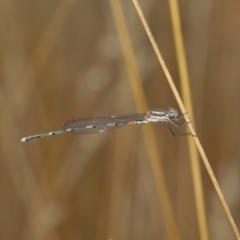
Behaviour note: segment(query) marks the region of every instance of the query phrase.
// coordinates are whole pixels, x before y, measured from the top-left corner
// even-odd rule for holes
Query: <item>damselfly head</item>
[[[170,118],[174,118],[173,119],[178,117],[178,113],[177,110],[173,109],[174,108],[169,108],[168,113],[167,113]]]

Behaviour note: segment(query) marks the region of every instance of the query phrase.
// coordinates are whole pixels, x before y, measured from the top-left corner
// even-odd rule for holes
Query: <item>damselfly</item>
[[[84,134],[99,133],[111,130],[130,124],[144,124],[154,122],[166,122],[171,132],[175,136],[183,136],[192,135],[190,132],[178,134],[174,132],[173,127],[180,128],[187,124],[186,120],[182,120],[183,114],[179,114],[174,108],[169,108],[169,110],[154,109],[142,114],[130,114],[115,116],[109,116],[86,118],[75,118],[68,121],[64,124],[63,129],[41,134],[39,134],[22,138],[19,142],[26,142],[48,136],[65,133],[71,133]]]

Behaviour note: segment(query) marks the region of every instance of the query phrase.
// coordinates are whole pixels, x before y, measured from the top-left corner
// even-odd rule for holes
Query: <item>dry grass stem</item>
[[[175,222],[170,204],[169,196],[166,183],[165,176],[161,162],[161,158],[158,149],[158,147],[152,126],[149,125],[143,128],[143,132],[147,150],[149,156],[150,164],[152,168],[154,179],[156,184],[156,188],[164,217],[165,222],[168,236],[169,239],[180,239],[176,223]],[[119,36],[124,56],[124,58],[128,73],[131,86],[136,104],[138,111],[146,111],[148,108],[143,88],[141,84],[139,73],[130,39],[124,19],[121,7],[119,1],[113,0],[109,0],[114,18],[115,23]]]
[[[185,106],[184,105],[177,90],[170,74],[167,68],[163,59],[149,27],[146,21],[142,11],[139,5],[137,0],[133,0],[133,2],[139,15],[143,25],[152,45],[159,61],[162,67],[168,81],[175,97],[177,101],[182,112],[186,112]],[[197,136],[193,138],[200,154],[207,170],[210,177],[224,209],[235,235],[238,240],[240,240],[240,235],[237,227],[233,219],[229,209],[222,193],[218,183],[213,172],[206,155],[203,149],[198,137]],[[188,125],[192,135],[196,135],[195,131],[192,124],[190,122]],[[189,120],[188,113],[184,115],[186,121],[189,122],[190,118]]]
[[[190,87],[189,80],[187,65],[184,46],[181,26],[179,9],[177,0],[169,0],[170,9],[173,28],[174,39],[177,56],[177,61],[179,70],[181,87],[183,99],[189,114],[194,122],[194,117]],[[201,173],[199,161],[199,157],[196,146],[190,137],[188,138],[188,143],[191,162],[193,180],[195,199],[198,220],[200,239],[205,240],[209,239],[208,234],[205,205],[204,200],[202,184]]]

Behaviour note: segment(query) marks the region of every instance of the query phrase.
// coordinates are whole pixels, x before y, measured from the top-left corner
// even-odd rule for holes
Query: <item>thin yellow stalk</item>
[[[194,140],[200,154],[207,170],[210,177],[221,202],[228,219],[235,235],[238,240],[240,240],[240,235],[237,227],[234,221],[227,204],[222,193],[218,183],[210,165],[206,155],[203,149],[198,137],[196,135],[195,131],[191,122],[188,125],[190,132],[196,137],[193,137]],[[186,110],[184,105],[176,88],[172,78],[169,72],[163,59],[159,49],[148,25],[146,21],[142,11],[137,0],[133,0],[133,2],[141,20],[147,34],[156,54],[159,61],[162,67],[167,79],[170,86],[177,101],[182,112],[186,113]],[[184,116],[186,121],[189,122],[190,120],[187,113]]]
[[[190,88],[188,72],[185,53],[183,41],[182,32],[179,13],[179,9],[177,0],[169,0],[170,9],[173,28],[174,38],[175,45],[176,49],[178,64],[183,100],[185,104],[189,114],[194,122],[194,116],[192,104],[192,100]],[[209,240],[208,233],[205,205],[204,200],[202,184],[201,174],[198,154],[196,146],[190,137],[188,139],[188,143],[190,154],[191,163],[193,179],[195,199],[197,212],[198,222],[199,227],[200,239],[205,240]]]
[[[156,186],[156,188],[164,218],[169,239],[180,239],[177,227],[175,222],[170,204],[169,195],[167,189],[166,182],[160,156],[153,129],[151,125],[147,125],[143,130],[144,137],[149,158]],[[131,43],[120,4],[118,0],[109,0],[110,4],[112,10],[115,23],[118,33],[124,56],[125,62],[127,69],[133,93],[137,108],[140,111],[146,111],[148,108],[143,88],[141,84],[139,73],[134,55],[133,49]]]

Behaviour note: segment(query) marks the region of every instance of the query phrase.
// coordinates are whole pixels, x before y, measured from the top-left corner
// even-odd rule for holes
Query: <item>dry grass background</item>
[[[156,187],[143,135],[141,129],[148,126],[128,126],[109,133],[89,135],[75,135],[67,134],[43,139],[20,145],[17,141],[24,136],[62,128],[64,122],[73,117],[123,114],[137,111],[109,1],[79,1],[73,0],[51,1],[31,1],[1,0],[0,5],[0,25],[1,71],[0,100],[1,126],[0,209],[0,239],[90,239],[121,239],[168,239],[163,216],[163,210],[159,204]],[[197,1],[179,1],[183,33],[190,79],[196,131],[202,143],[238,227],[240,226],[240,174],[239,149],[240,129],[239,125],[240,75],[239,61],[240,57],[240,29],[239,25],[240,5],[239,1]],[[179,234],[181,239],[199,239],[199,235],[190,162],[186,138],[174,138],[165,124],[153,124],[156,139],[165,175],[172,210]],[[178,107],[133,5],[132,1],[121,1],[125,20],[127,24],[146,98],[150,108],[159,108]],[[164,1],[139,1],[175,83],[180,90],[179,76],[168,2]],[[204,166],[201,161],[202,175],[209,233],[209,239],[235,239],[234,235]]]

